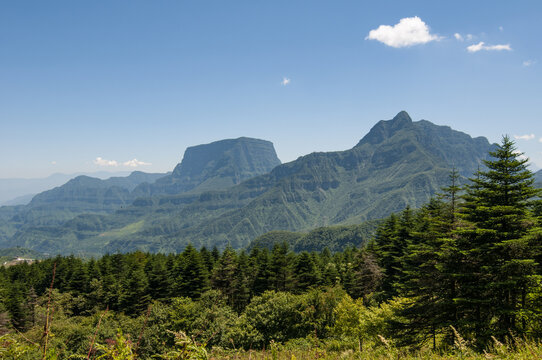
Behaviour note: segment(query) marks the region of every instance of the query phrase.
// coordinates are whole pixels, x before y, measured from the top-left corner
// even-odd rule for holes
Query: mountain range
[[[23,205],[28,204],[33,197],[37,194],[61,185],[77,176],[84,175],[102,179],[104,179],[115,176],[119,177],[129,175],[129,172],[111,172],[99,171],[101,172],[85,173],[74,173],[70,174],[56,173],[44,178],[0,178],[0,206],[5,205]]]
[[[20,246],[51,253],[95,254],[139,249],[156,252],[180,251],[189,243],[200,246],[225,248],[228,244],[235,248],[244,248],[255,238],[270,231],[295,231],[307,232],[322,226],[360,224],[366,221],[382,218],[407,206],[419,207],[448,183],[450,171],[454,167],[464,179],[474,173],[494,146],[484,137],[473,138],[461,132],[423,120],[414,122],[403,110],[391,120],[380,121],[352,148],[344,151],[312,153],[285,164],[280,164],[272,144],[262,140],[241,138],[188,148],[182,161],[170,174],[136,184],[130,189],[112,191],[110,186],[97,197],[83,190],[78,198],[71,192],[69,182],[64,186],[36,196],[26,209],[8,207],[0,208],[0,247]],[[37,205],[55,209],[75,209],[70,205],[76,197],[82,203],[100,205],[89,212],[80,212],[56,222],[21,219],[19,215]],[[85,178],[77,180],[79,184],[96,182]]]

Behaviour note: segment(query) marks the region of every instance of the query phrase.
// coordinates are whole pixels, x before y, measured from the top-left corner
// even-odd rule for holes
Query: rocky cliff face
[[[280,163],[272,143],[268,141],[250,138],[243,137],[236,139],[229,139],[187,148],[185,152],[181,163],[176,166],[171,175],[158,180],[153,184],[142,186],[135,190],[140,196],[165,194],[172,195],[186,192],[197,193],[210,190],[223,190],[250,178],[267,173]]]

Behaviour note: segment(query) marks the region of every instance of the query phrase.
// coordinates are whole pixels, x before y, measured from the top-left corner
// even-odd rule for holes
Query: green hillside
[[[91,218],[80,216],[59,227],[34,227],[15,233],[10,243],[45,251],[102,253],[108,251],[127,251],[138,249],[153,251],[180,251],[188,244],[224,247],[229,244],[236,248],[246,247],[253,238],[273,230],[306,231],[319,227],[336,224],[347,225],[384,217],[408,206],[419,207],[447,183],[450,170],[454,166],[463,177],[470,176],[486,157],[491,146],[486,138],[474,138],[445,126],[438,126],[424,120],[413,122],[406,112],[400,112],[394,119],[378,122],[360,142],[350,150],[325,153],[313,153],[286,164],[275,167],[270,173],[252,178],[226,190],[165,196],[143,197],[112,215]],[[112,231],[138,222],[138,231],[128,233]]]
[[[280,230],[272,231],[262,235],[253,240],[248,247],[248,251],[254,248],[265,248],[271,251],[275,244],[287,243],[290,250],[291,249],[296,252],[301,252],[306,251],[311,252],[315,251],[318,252],[322,251],[326,248],[332,252],[344,251],[347,247],[354,247],[358,248],[366,243],[370,240],[381,221],[377,220],[371,220],[361,224],[351,225],[338,225],[326,227],[319,227],[307,233],[295,232]]]
[[[147,197],[151,194],[177,194],[185,192],[197,193],[206,190],[219,190],[228,188],[251,177],[266,173],[281,163],[277,157],[272,143],[262,140],[247,138],[225,140],[187,148],[182,161],[171,174],[148,174],[137,171],[126,177],[114,177],[104,180],[87,176],[78,176],[63,185],[36,195],[27,206],[0,207],[0,246],[11,246],[14,233],[31,240],[25,242],[30,246],[50,249],[51,236],[61,237],[76,228],[78,240],[81,236],[81,230],[85,234],[96,229],[96,215],[110,214],[129,205],[139,197]],[[127,235],[124,231],[108,232],[116,238],[120,235]],[[75,221],[77,225],[72,223],[81,213],[86,215]],[[36,241],[45,241],[43,246],[37,245]],[[73,238],[69,236],[68,242],[72,242]]]
[[[27,259],[42,259],[46,258],[46,255],[36,251],[30,249],[20,248],[4,248],[0,250],[0,266],[5,262],[13,259],[14,258],[19,257]]]

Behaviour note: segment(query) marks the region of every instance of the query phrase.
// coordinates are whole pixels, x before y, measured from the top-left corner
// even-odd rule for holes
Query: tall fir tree
[[[460,291],[457,300],[462,323],[465,329],[478,339],[479,344],[484,345],[492,335],[502,338],[511,331],[521,335],[525,330],[519,320],[521,312],[525,310],[525,297],[528,292],[536,266],[532,249],[526,236],[534,224],[530,212],[533,202],[533,198],[539,191],[533,187],[533,175],[527,167],[528,159],[522,157],[509,137],[505,136],[495,151],[489,152],[493,159],[484,162],[487,169],[479,170],[467,188],[461,213],[467,224],[458,230],[458,249],[463,257],[458,276]]]

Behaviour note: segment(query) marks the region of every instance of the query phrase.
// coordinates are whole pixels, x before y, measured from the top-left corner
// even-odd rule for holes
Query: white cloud
[[[539,142],[541,142],[542,144],[542,136],[539,140]]]
[[[147,166],[152,165],[153,164],[141,161],[140,161],[134,158],[134,159],[125,162],[124,161],[122,165],[130,167]]]
[[[465,40],[467,41],[471,41],[474,37],[474,35],[470,34],[468,34],[464,35],[464,36],[459,33],[455,33],[454,36],[456,40],[461,41],[461,42]]]
[[[501,32],[505,30],[504,29],[503,26],[499,26],[499,29]]]
[[[523,152],[519,150],[516,150],[512,153],[516,154],[518,159],[521,160],[528,160],[528,157],[524,155],[524,153]]]
[[[55,165],[58,163],[55,161],[51,161],[51,165]]]
[[[472,53],[477,52],[482,50],[489,51],[501,51],[503,50],[510,51],[512,50],[509,44],[491,45],[487,45],[486,46],[484,42],[479,42],[478,44],[474,44],[467,47],[467,51]]]
[[[281,80],[281,85],[286,86],[289,84],[290,84],[291,81],[292,80],[286,77],[283,77],[282,82]]]
[[[394,48],[406,47],[414,45],[423,44],[433,41],[437,41],[441,39],[441,37],[430,33],[429,28],[419,17],[415,16],[416,17],[405,18],[401,19],[398,24],[393,26],[387,25],[381,25],[376,29],[370,31],[368,36],[364,39],[369,40],[376,40]]]
[[[525,60],[527,61],[523,61],[523,65],[524,67],[528,67],[534,65],[535,63],[535,61],[531,60]]]
[[[517,140],[531,140],[535,138],[535,135],[533,134],[528,134],[524,135],[514,135],[514,138]]]
[[[95,165],[102,166],[111,166],[116,167],[119,165],[117,161],[113,160],[107,160],[100,157],[98,157],[93,161]]]
[[[99,166],[110,167],[115,167],[122,166],[129,167],[148,166],[153,164],[141,161],[140,161],[134,158],[134,159],[123,162],[119,162],[115,160],[107,160],[100,157],[98,157],[92,162],[95,164]]]

